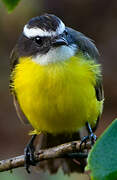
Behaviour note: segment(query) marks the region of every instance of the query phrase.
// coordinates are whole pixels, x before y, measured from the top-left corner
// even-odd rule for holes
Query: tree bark
[[[80,149],[80,145],[81,141],[74,141],[67,143],[54,147],[47,149],[42,149],[37,152],[35,152],[34,157],[35,157],[35,161],[37,162],[50,159],[57,158],[78,158],[86,158],[88,156],[88,152],[91,148],[91,142],[87,142],[86,144],[83,143]],[[9,159],[0,161],[0,172],[11,170],[19,167],[23,167],[24,165],[24,155],[19,156],[15,157]]]

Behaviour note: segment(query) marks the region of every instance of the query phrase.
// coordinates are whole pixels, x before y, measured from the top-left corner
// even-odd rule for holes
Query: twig
[[[85,144],[82,144],[82,152],[80,152],[80,141],[71,141],[73,142],[66,143],[52,148],[41,150],[35,153],[35,158],[36,162],[37,162],[54,158],[61,158],[65,157],[70,158],[74,158],[78,157],[83,158],[85,158],[89,155],[83,150],[88,149],[88,151],[91,147],[91,143],[89,142],[87,142],[85,146]],[[23,167],[24,165],[24,155],[19,156],[15,157],[9,159],[0,161],[0,172],[11,170],[19,167]]]

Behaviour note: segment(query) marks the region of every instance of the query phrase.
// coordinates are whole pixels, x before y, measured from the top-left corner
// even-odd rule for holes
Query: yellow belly
[[[20,63],[16,67],[12,75],[13,77],[13,87],[22,110],[33,127],[37,132],[43,131],[51,133],[72,132],[79,130],[87,121],[94,126],[102,108],[102,102],[97,101],[94,87],[96,83],[96,74],[99,70],[99,66],[95,64],[91,61],[85,61],[82,59],[77,57],[73,57],[68,60],[43,66],[36,63],[29,58],[24,58],[20,59]]]

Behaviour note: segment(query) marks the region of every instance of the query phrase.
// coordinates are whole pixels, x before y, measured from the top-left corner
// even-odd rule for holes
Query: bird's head
[[[54,15],[50,14],[46,14],[41,16],[33,18],[24,26],[23,31],[18,41],[18,46],[19,55],[21,56],[32,57],[32,60],[39,64],[46,65],[46,64],[64,60],[68,59],[72,56],[74,56],[78,48],[77,44],[75,42],[71,32],[69,28],[65,26],[65,25],[59,18]]]

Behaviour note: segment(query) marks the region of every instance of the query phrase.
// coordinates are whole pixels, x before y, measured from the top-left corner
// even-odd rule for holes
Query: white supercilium
[[[65,29],[65,26],[63,22],[61,20],[60,23],[57,29],[55,30],[57,31],[49,31],[43,30],[37,27],[29,28],[28,29],[28,25],[25,25],[24,28],[23,32],[25,36],[29,38],[38,36],[43,37],[50,36],[48,37],[54,36],[58,36],[56,35],[62,34]]]

